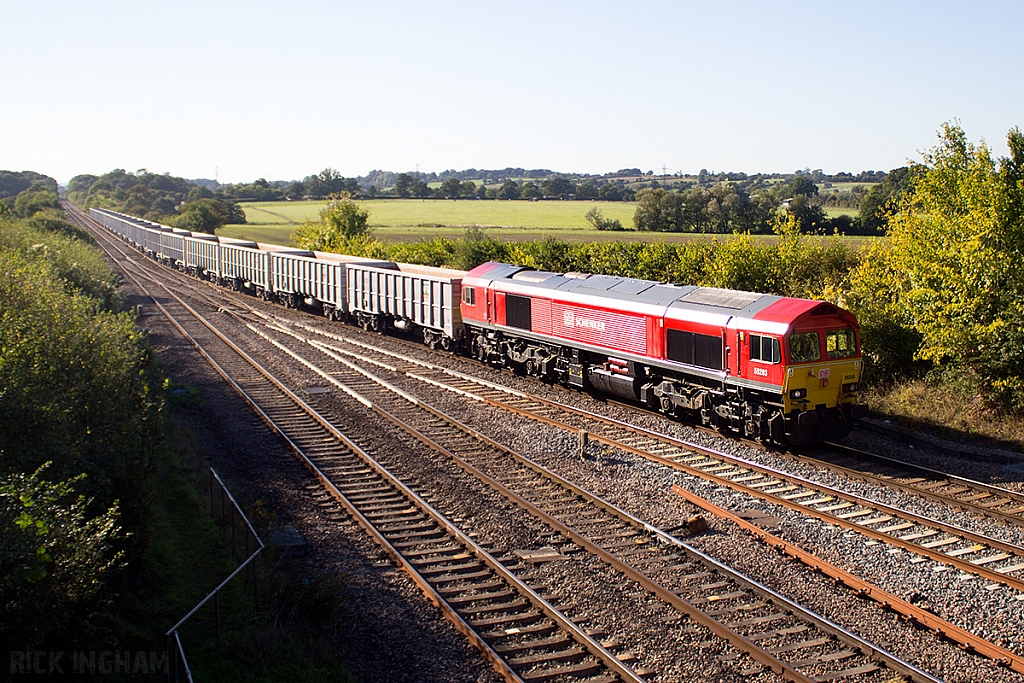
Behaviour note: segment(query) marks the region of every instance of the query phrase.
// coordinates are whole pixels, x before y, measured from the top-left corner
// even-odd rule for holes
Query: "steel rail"
[[[618,448],[624,448],[624,450],[628,450],[633,452],[637,452],[635,450],[630,448],[627,444],[623,444],[616,442],[606,441],[607,444]],[[742,459],[739,459],[742,466],[751,468],[758,467],[763,467],[753,463],[747,462]],[[729,485],[732,483],[728,479],[717,477],[711,477],[723,484]],[[943,562],[949,563],[949,559],[947,555],[939,553],[937,559]],[[707,474],[702,472],[698,469],[694,469],[690,472],[705,478],[708,478]],[[686,469],[684,468],[680,468],[678,464],[668,459],[663,459],[665,460],[664,464],[668,464],[679,469]],[[824,490],[832,491],[841,495],[849,496],[851,494],[847,494],[840,492],[835,491],[832,489],[828,489],[826,486]],[[645,452],[637,453],[644,457],[651,458],[652,454]],[[570,426],[556,423],[555,426],[562,426],[563,428],[574,429]],[[977,573],[976,565],[970,565],[969,571],[973,571]],[[807,507],[800,506],[796,508],[803,512],[807,512]],[[894,511],[898,514],[905,517],[908,515],[903,511]],[[453,371],[448,371],[444,369],[438,368],[435,366],[430,369],[436,369],[451,373]],[[890,542],[892,538],[888,536],[884,536],[883,540]],[[958,504],[962,502],[955,499],[950,499],[954,504]],[[594,435],[594,440],[598,441],[602,440],[600,436]],[[859,530],[863,530],[863,527],[857,526],[850,527]],[[913,549],[915,550],[920,547],[913,543]],[[485,398],[481,399],[491,403],[496,403]],[[577,409],[573,409],[574,412],[588,412],[586,411],[580,411]],[[887,480],[886,479],[886,484],[890,485],[893,483]],[[774,472],[773,471],[772,476],[778,476],[780,475]],[[572,409],[572,407],[560,406],[559,407]],[[989,542],[991,539],[986,538],[984,542]],[[687,444],[689,447],[693,448],[695,445]],[[954,533],[960,533],[964,530],[958,530]],[[871,505],[876,506],[877,504],[872,501]],[[529,397],[533,400],[540,400],[533,397]],[[476,378],[472,378],[476,382],[480,382]],[[502,404],[498,404],[505,408],[509,408]],[[949,478],[949,475],[942,475],[946,478]],[[817,488],[821,488],[819,485],[813,485]],[[955,532],[949,531],[947,533],[953,533]],[[508,392],[511,393],[520,393],[518,392]],[[718,455],[726,455],[724,454],[715,454]],[[534,419],[538,418],[530,416]],[[680,442],[685,444],[687,442]],[[363,360],[369,360],[368,358]],[[666,437],[670,439],[672,437]],[[736,488],[734,485],[732,488]],[[955,528],[954,526],[949,528]],[[756,493],[756,489],[754,492]]]
[[[790,455],[799,459],[811,460],[856,479],[865,479],[957,507],[974,511],[986,516],[1019,525],[1024,525],[1024,495],[996,486],[879,455],[864,452],[839,444],[827,443],[822,445],[862,458],[873,460],[986,492],[994,496],[1008,499],[1001,504],[1015,502],[1020,506],[1014,511],[1006,512],[989,505],[931,491],[918,485],[904,484],[884,475],[876,475],[818,459],[806,453],[788,451]],[[434,371],[441,372],[528,400],[532,400],[563,409],[570,410],[586,416],[604,418],[572,406],[568,406],[549,401],[462,373],[371,346],[300,323],[292,323],[307,330],[351,344],[372,348],[376,351]],[[624,407],[635,409],[634,405],[616,402]],[[753,446],[763,448],[761,444],[749,442]]]
[[[187,304],[168,290],[170,295],[195,318],[336,439],[357,455],[383,479],[400,491],[418,508],[436,521],[454,538],[474,552],[481,561],[518,590],[534,605],[624,681],[644,683],[640,677],[544,599],[541,595],[520,580],[471,538],[459,529],[336,428]],[[130,273],[124,273],[148,296],[178,331],[182,333],[225,380],[286,443],[327,491],[412,579],[427,597],[484,656],[508,683],[524,683],[522,679],[432,586],[415,568],[344,495],[312,460],[260,406],[257,401],[244,390],[148,291]]]
[[[840,444],[826,442],[819,448],[832,451],[839,456],[874,462],[903,471],[904,473],[882,474],[836,463],[816,455],[809,449],[789,452],[791,456],[841,473],[851,478],[874,482],[893,488],[1018,526],[1024,526],[1024,495],[998,486],[937,470],[901,460],[864,451]],[[954,485],[964,487],[963,491],[956,493],[944,493],[941,488]],[[915,474],[927,477],[926,481],[900,482],[901,478],[912,479]],[[987,503],[976,497],[981,493],[987,493],[994,500]],[[1009,510],[998,509],[1011,503],[1017,506]],[[965,498],[957,498],[959,494],[971,493]]]
[[[380,350],[384,355],[401,358],[414,365],[431,369],[514,397],[598,422],[603,425],[623,430],[686,452],[698,454],[784,482],[900,518],[919,526],[935,529],[943,533],[998,550],[1017,558],[1024,558],[1024,548],[967,530],[961,527],[913,513],[800,477],[778,469],[582,409],[531,395],[456,371],[439,367],[384,350]],[[678,458],[652,453],[649,448],[625,443],[618,438],[588,431],[589,439],[756,497],[861,533],[869,537],[979,576],[1024,592],[1024,580],[900,538],[784,498],[680,462]],[[535,421],[573,433],[579,433],[579,427],[545,415],[479,394],[452,387],[411,372],[405,372],[409,377],[444,388]],[[298,326],[364,348],[376,349],[369,345],[322,332],[304,325]]]
[[[576,485],[529,458],[506,447],[424,401],[396,387],[386,380],[337,356],[322,344],[275,325],[274,329],[308,343],[360,375],[369,379],[441,421],[458,429],[610,515],[670,546],[674,546],[756,593],[775,602],[844,642],[879,660],[892,670],[920,681],[939,682],[936,678],[758,582],[751,579],[666,532],[634,516],[582,487]],[[804,676],[789,665],[703,612],[698,608],[610,552],[499,481],[381,405],[374,403],[374,411],[422,443],[451,460],[461,468],[609,565],[675,608],[751,655],[755,660],[791,680],[805,680]],[[349,390],[340,380],[278,342],[270,340],[283,352],[305,365],[329,383],[344,390]],[[375,364],[397,373],[397,369],[371,360]]]
[[[882,605],[907,617],[924,627],[990,659],[1024,674],[1024,657],[983,639],[922,608],[869,583],[813,554],[767,531],[674,483],[672,490],[692,504],[716,516],[729,521],[781,552],[791,556],[813,569],[841,582],[861,595],[868,597]]]

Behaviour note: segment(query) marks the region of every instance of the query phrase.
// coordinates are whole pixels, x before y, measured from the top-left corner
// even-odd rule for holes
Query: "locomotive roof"
[[[570,272],[563,274],[535,270],[526,267],[491,262],[479,266],[468,273],[467,277],[477,277],[521,283],[533,288],[594,295],[644,304],[750,318],[783,298],[778,296],[744,291],[686,285],[660,283],[655,281],[613,276]]]

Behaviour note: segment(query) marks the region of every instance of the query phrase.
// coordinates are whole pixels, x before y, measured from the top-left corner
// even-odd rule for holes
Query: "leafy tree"
[[[456,177],[451,177],[446,180],[438,187],[437,192],[440,197],[451,199],[457,199],[461,193],[461,183]]]
[[[542,190],[545,197],[551,197],[564,199],[573,194],[575,189],[575,185],[567,179],[561,176],[554,176],[543,183]]]
[[[58,190],[56,181],[44,175],[29,171],[14,172],[10,171],[0,171],[0,199],[11,199],[31,188],[46,191],[56,195]]]
[[[599,208],[594,207],[585,214],[585,218],[596,230],[621,231],[625,229],[619,220],[606,218]]]
[[[585,200],[596,199],[598,196],[598,189],[595,184],[588,182],[584,182],[575,186],[575,198],[579,200]]]
[[[194,201],[200,199],[209,199],[214,197],[213,193],[209,188],[202,186],[194,186],[189,191],[187,197],[187,201]]]
[[[597,197],[602,200],[609,201],[619,201],[623,200],[623,189],[617,185],[608,183],[598,187],[597,193]]]
[[[820,206],[811,203],[806,195],[799,194],[793,197],[788,206],[788,212],[795,218],[801,232],[808,234],[819,233],[824,233],[826,227],[830,225],[824,210]]]
[[[520,198],[521,194],[518,184],[512,181],[505,181],[497,191],[497,198],[502,199],[511,200]]]
[[[891,170],[880,183],[874,184],[859,202],[859,218],[863,234],[879,234],[896,209],[899,200],[906,191],[910,189],[912,178],[909,166]]]
[[[541,199],[544,195],[534,182],[525,182],[520,189],[520,194],[522,199]]]
[[[422,199],[430,196],[431,191],[428,185],[425,181],[417,179],[413,183],[411,187],[411,193],[413,197],[420,198]]]
[[[296,200],[300,200],[306,195],[306,187],[302,181],[296,181],[287,186],[285,193],[288,199]]]
[[[453,266],[458,269],[469,270],[485,262],[502,260],[506,252],[505,245],[486,234],[485,230],[476,225],[467,229],[462,239],[458,241],[455,250]]]
[[[199,199],[188,202],[179,207],[179,215],[170,220],[174,227],[196,232],[214,234],[217,229],[228,223],[245,222],[244,212],[235,204],[211,198],[212,199]]]
[[[650,188],[637,192],[637,205],[634,216],[634,223],[637,230],[666,232],[673,231],[679,231],[684,224],[683,213],[685,206],[684,198],[679,193],[671,192],[661,188],[654,189]]]
[[[14,201],[14,214],[26,218],[46,209],[59,209],[58,198],[55,187],[50,187],[43,181],[36,181],[26,190],[18,194]]]
[[[331,196],[329,203],[319,212],[319,221],[307,220],[297,228],[292,239],[300,248],[330,252],[345,253],[346,246],[358,244],[362,250],[367,248],[370,232],[368,211],[347,193]]]
[[[795,176],[791,182],[780,187],[784,188],[786,198],[801,196],[810,197],[818,196],[819,190],[817,186],[810,176],[801,174]]]
[[[403,198],[407,198],[411,196],[413,183],[413,178],[409,175],[405,173],[401,173],[396,177],[395,186],[394,186],[396,195]]]
[[[972,145],[958,124],[946,124],[940,132],[939,143],[911,168],[913,180],[888,223],[888,240],[856,275],[855,303],[857,312],[872,320],[887,313],[911,334],[921,336],[915,356],[937,368],[956,368],[956,376],[974,385],[967,387],[984,395],[995,404],[1016,412],[1024,411],[1024,136],[1017,127],[1008,132],[1007,141],[1011,156],[995,160],[985,144]],[[881,294],[880,302],[871,299],[872,294]]]

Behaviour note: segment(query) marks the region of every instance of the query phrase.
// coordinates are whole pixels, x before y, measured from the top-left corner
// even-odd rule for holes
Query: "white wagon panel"
[[[186,267],[194,270],[196,274],[213,273],[219,275],[218,258],[218,241],[216,236],[202,233],[193,233],[188,237],[184,238],[184,259]]]
[[[421,327],[441,332],[454,339],[461,332],[462,326],[460,304],[462,271],[403,264],[394,264],[388,269],[353,263],[348,266],[348,294],[350,311],[389,316],[395,320],[410,321]]]

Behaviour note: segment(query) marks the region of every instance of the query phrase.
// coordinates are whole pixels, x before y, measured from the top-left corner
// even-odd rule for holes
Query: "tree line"
[[[854,311],[860,321],[867,380],[887,382],[913,377],[944,378],[960,389],[966,402],[980,398],[995,409],[1024,415],[1024,135],[1016,128],[1007,133],[1009,156],[996,159],[984,143],[972,145],[959,125],[949,124],[941,129],[938,144],[918,163],[888,173],[862,199],[860,218],[884,235],[861,250],[842,240],[817,240],[806,233],[820,231],[800,213],[801,202],[789,201],[790,211],[773,210],[780,198],[812,198],[816,183],[805,173],[781,185],[767,198],[723,185],[673,192],[659,188],[643,190],[637,196],[638,227],[730,234],[726,239],[680,243],[631,242],[572,243],[556,240],[502,243],[473,227],[460,239],[436,238],[416,243],[389,244],[373,237],[365,214],[348,196],[345,216],[359,216],[358,222],[335,220],[335,225],[359,227],[335,237],[324,219],[305,232],[347,254],[466,270],[488,260],[510,262],[556,272],[580,271],[827,300]],[[765,225],[776,240],[754,240],[752,226]],[[604,220],[598,210],[587,217],[595,226]]]
[[[143,169],[133,173],[116,169],[101,176],[89,175],[77,175],[69,181],[67,192],[69,199],[80,206],[105,208],[196,232],[214,233],[216,229],[228,223],[245,223],[245,215],[234,198],[169,174],[155,174]]]
[[[699,185],[680,190],[648,188],[636,193],[637,206],[634,222],[638,230],[663,232],[771,234],[773,215],[781,208],[793,216],[800,231],[809,234],[844,234],[879,235],[892,206],[892,200],[902,195],[909,187],[911,177],[909,168],[899,168],[885,175],[882,182],[875,184],[859,201],[858,216],[840,215],[829,217],[823,207],[817,183],[807,174],[798,174],[789,182],[746,186],[741,183],[723,182],[709,186]]]
[[[771,230],[770,216],[781,207],[794,215],[801,230],[808,233],[879,234],[888,200],[906,189],[908,168],[895,169],[889,173],[868,170],[855,175],[843,172],[830,176],[808,169],[791,174],[710,173],[704,168],[694,177],[654,177],[653,172],[627,168],[601,177],[521,169],[446,171],[442,173],[394,173],[377,171],[360,178],[346,177],[330,167],[292,183],[258,179],[250,183],[224,184],[201,180],[193,181],[141,170],[131,174],[120,168],[101,176],[81,175],[70,180],[67,196],[81,206],[101,206],[192,231],[211,233],[224,224],[246,222],[240,201],[321,200],[342,194],[365,198],[388,196],[413,199],[584,200],[638,202],[635,224],[640,231],[768,234]],[[870,182],[841,191],[819,191],[833,182]],[[829,215],[826,208],[859,208],[858,215]],[[389,186],[367,185],[368,181],[394,183]],[[507,177],[523,171],[526,177]]]

